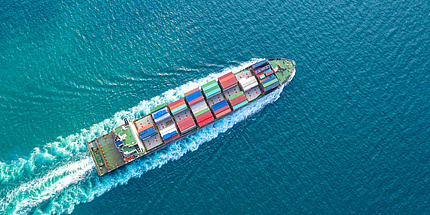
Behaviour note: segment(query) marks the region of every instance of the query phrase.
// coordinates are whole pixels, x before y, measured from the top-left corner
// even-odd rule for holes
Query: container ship
[[[263,60],[243,69],[237,73],[230,72],[222,76],[188,92],[181,98],[169,104],[162,104],[151,109],[149,114],[132,121],[124,118],[124,124],[114,128],[108,133],[91,141],[86,143],[89,151],[94,161],[97,173],[101,176],[137,159],[144,157],[169,145],[207,126],[256,101],[293,79],[295,72],[295,61],[282,58],[273,58]]]

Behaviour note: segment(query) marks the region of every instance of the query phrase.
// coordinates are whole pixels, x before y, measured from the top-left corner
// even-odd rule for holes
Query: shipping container
[[[155,134],[156,132],[155,127],[153,126],[151,127],[150,127],[142,131],[141,131],[138,133],[140,137],[142,140],[146,139],[146,138],[151,136]]]
[[[226,100],[223,100],[213,105],[212,106],[213,111],[217,111],[217,110],[222,108],[224,107],[228,107],[228,104]]]
[[[243,96],[243,92],[241,91],[229,97],[229,99],[230,101],[236,98],[237,97],[241,96],[242,94]]]
[[[205,117],[200,117],[198,121],[197,121],[200,127],[204,125],[213,121],[214,119],[211,113],[209,111],[209,114],[205,115],[203,116]]]
[[[174,109],[175,111],[175,109],[184,105],[185,105],[185,102],[183,98],[179,99],[177,101],[173,102],[168,105],[171,111],[173,112]]]
[[[236,84],[237,83],[237,79],[236,78],[232,72],[230,72],[222,76],[218,79],[221,85],[224,90]]]
[[[271,70],[267,70],[269,71],[264,73],[266,74],[264,75],[269,76],[275,73],[274,72],[274,71],[270,69]]]
[[[257,98],[261,95],[262,91],[258,85],[259,85],[258,81],[259,77],[256,78],[253,73],[252,73],[248,70],[244,70],[234,75],[236,76],[236,77],[239,82],[240,87],[241,87],[246,97],[246,98],[249,102]],[[265,78],[264,71],[263,73],[262,71],[261,76]]]
[[[150,109],[150,112],[153,113],[158,110],[166,106],[164,105],[166,104],[161,104],[159,105],[154,108]]]
[[[202,94],[200,90],[195,91],[197,92],[192,93],[187,96],[186,97],[187,101],[190,102],[200,97],[202,97]]]
[[[199,91],[199,88],[196,88],[184,94],[185,97],[197,91]]]
[[[268,75],[267,80],[261,82],[263,85],[271,81],[276,79],[277,80],[276,76],[274,75],[270,76],[269,77]]]
[[[231,106],[226,105],[228,106],[225,106],[221,108],[220,108],[213,113],[218,114],[227,110],[231,110],[230,107]]]
[[[187,129],[192,128],[196,126],[192,116],[190,116],[186,118],[181,120],[182,121],[178,121],[177,124],[181,132],[184,133]]]
[[[233,107],[234,111],[235,110],[239,108],[248,104],[248,103],[246,100],[234,106]]]
[[[246,101],[246,98],[244,94],[242,93],[241,95],[231,100],[230,101],[230,102],[232,106],[236,105],[244,101]]]
[[[254,70],[254,74],[256,74],[261,73],[261,72],[266,70],[272,67],[271,66],[270,64],[268,65],[267,65],[256,70]]]
[[[167,108],[169,107],[167,106],[163,106],[165,107],[156,106],[158,107],[154,108],[155,112],[152,112],[152,115],[156,124],[158,128],[158,131],[163,140],[166,140],[172,137],[173,135],[178,134],[178,132],[176,128],[176,124],[174,121],[170,112]]]
[[[273,88],[279,85],[279,82],[277,82],[273,84],[266,87],[265,86],[265,91],[271,90]]]
[[[166,144],[167,143],[168,143],[175,140],[179,138],[181,136],[179,134],[175,134],[170,137],[171,138],[165,139]]]
[[[208,107],[205,101],[203,100],[200,101],[194,104],[190,105],[191,110],[194,115],[201,110],[206,108]]]
[[[152,115],[147,115],[133,122],[135,126],[139,137],[142,141],[146,150],[150,150],[146,147],[145,141],[152,138],[158,134],[156,129],[154,125],[156,123],[155,122],[151,116]],[[161,105],[157,108],[159,109],[162,108]],[[155,145],[155,142],[154,144],[151,145]]]
[[[253,65],[252,66],[253,69],[255,69],[264,65],[268,63],[268,61],[267,60],[263,60]]]
[[[230,108],[227,109],[216,114],[216,118],[218,118],[222,117],[231,112]]]
[[[210,97],[208,100],[207,98],[207,102],[211,107],[217,103],[221,102],[221,101],[225,100],[223,95],[220,93],[216,94],[217,95]]]
[[[202,89],[205,94],[206,98],[209,98],[215,95],[216,95],[221,92],[221,90],[217,81],[215,80],[214,80],[202,85]]]
[[[258,85],[258,83],[256,79],[254,78],[256,77],[250,77],[252,78],[244,79],[240,80],[239,83],[244,91],[246,92],[250,89]]]

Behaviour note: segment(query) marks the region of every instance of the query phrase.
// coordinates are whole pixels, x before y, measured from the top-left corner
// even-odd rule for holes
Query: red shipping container
[[[183,98],[182,98],[178,100],[174,102],[173,102],[168,105],[171,110],[172,110],[184,104],[185,104],[185,102]]]
[[[238,104],[246,100],[246,98],[244,94],[243,94],[239,96],[230,101],[231,105],[234,106],[237,104]]]
[[[195,123],[192,117],[193,116],[190,116],[178,122],[177,123],[178,126],[181,131],[185,130],[193,126],[194,124],[195,126]]]
[[[148,125],[142,128],[137,131],[139,133],[149,128],[153,127],[153,125],[154,124],[150,123]]]
[[[200,118],[200,119],[197,120],[197,121],[200,125],[200,122],[204,121],[210,118],[212,118],[213,120],[213,118],[212,114],[209,114],[205,115],[206,116]]]
[[[200,115],[196,117],[197,122],[198,121],[203,118],[207,116],[207,115],[211,115],[211,114],[210,110],[206,112],[201,114]]]
[[[225,89],[237,83],[237,79],[236,78],[232,72],[231,72],[227,74],[222,76],[218,79],[221,84],[223,89]]]
[[[218,111],[213,112],[216,114],[218,114],[226,110],[229,110],[230,108],[227,104],[226,106],[222,108],[217,110]]]
[[[224,89],[228,88],[236,84],[237,84],[237,79],[235,78],[231,78],[233,79],[230,79],[226,81],[221,83],[221,84],[223,88]]]
[[[220,113],[216,114],[216,117],[219,118],[226,114],[231,112],[231,110],[229,109],[227,110],[226,110]]]
[[[259,73],[255,76],[259,77],[265,73],[263,72]]]
[[[230,78],[235,75],[231,72],[228,73],[224,75],[219,77],[218,80],[220,80],[220,83],[223,79]]]
[[[201,127],[202,126],[213,121],[214,119],[212,116],[211,117],[203,121],[199,122],[199,126]]]

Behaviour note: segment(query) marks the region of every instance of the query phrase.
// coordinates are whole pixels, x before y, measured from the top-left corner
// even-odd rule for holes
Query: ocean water
[[[0,0],[0,188],[0,214],[124,214],[353,214],[430,214],[430,3],[426,1],[227,1],[116,1],[98,0],[94,1]],[[261,59],[272,57],[285,57],[296,61],[296,75],[292,82],[259,101],[146,159],[142,159],[103,177],[98,177],[84,143],[103,134],[122,122],[123,117],[133,119],[145,114],[157,104],[174,101],[187,91],[229,71],[235,71]]]

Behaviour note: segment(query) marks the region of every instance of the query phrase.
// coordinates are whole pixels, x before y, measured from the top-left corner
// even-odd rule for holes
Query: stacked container
[[[136,127],[138,135],[139,135],[145,147],[146,151],[148,151],[162,144],[163,142],[154,125],[155,124],[151,116],[152,115],[148,115],[144,117],[135,121],[134,123]]]
[[[260,83],[264,90],[264,92],[266,92],[278,86],[279,84],[278,78],[276,76],[271,66],[266,59],[262,61],[257,63],[252,66],[253,71],[256,75]]]
[[[196,126],[192,114],[191,116],[191,112],[186,104],[184,99],[183,98],[171,103],[168,105],[174,117],[178,127],[181,133],[184,134],[188,132],[193,130]]]
[[[269,62],[267,61],[266,59],[261,61],[257,63],[256,62],[253,66],[252,64],[252,69],[254,70],[258,68],[259,67],[263,66]]]
[[[229,101],[233,109],[234,110],[235,110],[248,104],[248,102],[245,96],[237,84],[238,82],[235,76],[232,72],[225,74],[218,79],[223,89],[225,97],[228,98]]]
[[[247,99],[249,101],[255,100],[257,98],[261,95],[261,90],[258,85],[257,79],[254,77],[250,71],[246,69],[246,70],[241,71],[235,75],[239,83],[242,88]]]
[[[153,109],[151,109],[151,112],[157,126],[162,137],[165,142],[166,143],[167,143],[180,137],[180,136],[176,128],[175,122],[173,121],[172,117],[167,108],[164,104],[158,106]]]
[[[186,101],[187,101],[190,107],[197,122],[200,127],[208,123],[213,122],[214,118],[208,106],[207,105],[205,100],[199,88],[197,88],[185,94]]]
[[[231,112],[231,110],[222,93],[217,81],[215,80],[214,80],[202,85],[202,89],[206,97],[207,101],[209,105],[216,117],[217,118],[219,118]]]

